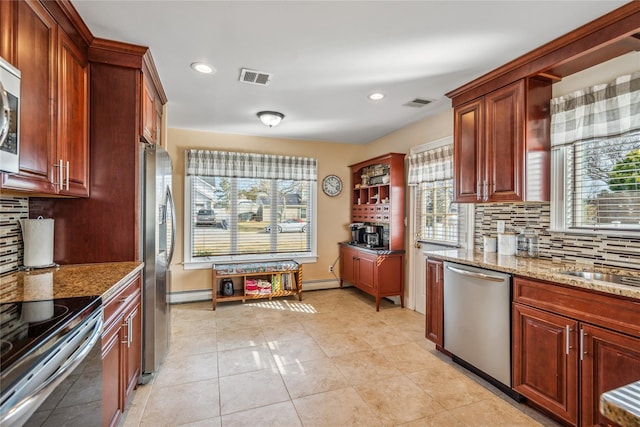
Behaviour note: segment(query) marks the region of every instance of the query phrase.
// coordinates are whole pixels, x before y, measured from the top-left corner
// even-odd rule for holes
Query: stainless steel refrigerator
[[[142,201],[141,224],[141,244],[142,258],[145,264],[143,275],[143,317],[142,368],[141,383],[147,383],[158,369],[167,353],[169,346],[170,322],[170,306],[168,302],[171,274],[170,269],[175,243],[175,208],[172,196],[172,162],[166,151],[153,145],[141,143],[141,197]]]

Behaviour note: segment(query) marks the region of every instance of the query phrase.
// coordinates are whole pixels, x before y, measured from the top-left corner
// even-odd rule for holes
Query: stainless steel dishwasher
[[[511,275],[445,261],[444,266],[444,348],[452,353],[454,361],[478,373],[517,399],[519,395],[514,395],[511,388]]]

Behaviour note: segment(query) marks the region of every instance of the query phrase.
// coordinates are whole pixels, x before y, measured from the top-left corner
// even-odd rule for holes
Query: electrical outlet
[[[333,265],[330,265],[329,268],[329,272],[332,273],[333,271]]]
[[[505,229],[505,221],[503,220],[498,220],[497,223],[497,232],[500,233],[504,233]]]

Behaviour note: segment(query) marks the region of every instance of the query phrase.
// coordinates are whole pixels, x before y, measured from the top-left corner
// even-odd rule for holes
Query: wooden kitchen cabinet
[[[614,424],[599,414],[599,400],[602,393],[640,380],[640,302],[632,300],[580,289],[570,288],[555,284],[516,277],[514,283],[513,326],[513,388],[538,406],[571,425],[587,426],[600,425],[605,426]]]
[[[21,71],[20,144],[19,174],[2,173],[1,184],[3,189],[53,195],[76,196],[88,196],[89,141],[88,122],[88,76],[87,45],[78,37],[71,39],[49,9],[56,10],[59,6],[52,2],[21,1],[17,2],[3,2],[1,20],[12,23],[6,32],[7,40],[1,46],[6,59]],[[57,13],[56,17],[62,19],[65,15]],[[69,23],[65,21],[65,27],[72,28]],[[83,32],[85,27],[73,31]]]
[[[444,278],[443,261],[432,259],[427,259],[426,266],[426,301],[425,332],[426,338],[430,340],[440,347],[444,347],[444,304],[443,300],[444,292]]]
[[[121,287],[119,291],[104,301],[104,331],[102,337],[103,385],[103,426],[116,426],[125,410],[126,404],[137,385],[141,369],[141,276],[139,272],[134,278]]]
[[[454,107],[454,189],[456,202],[548,201],[550,193],[549,183],[550,163],[550,117],[549,104],[551,97],[551,82],[541,78],[524,78],[473,100]]]
[[[346,282],[350,283],[364,292],[376,298],[376,311],[379,311],[381,297],[394,296],[400,296],[401,306],[404,307],[404,252],[381,252],[360,248],[347,244],[340,244],[340,288]]]
[[[141,132],[141,137],[148,143],[161,145],[162,113],[163,102],[158,94],[152,78],[147,67],[143,67],[143,83],[142,87],[143,93],[142,97]]]

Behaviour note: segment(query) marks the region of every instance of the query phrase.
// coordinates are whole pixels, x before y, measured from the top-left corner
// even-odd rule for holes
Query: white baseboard
[[[177,304],[202,301],[211,300],[212,298],[212,291],[209,289],[203,289],[201,290],[171,292],[168,296],[168,302],[171,304]],[[328,280],[322,280],[306,282],[303,282],[303,292],[308,291],[339,288],[339,280],[335,279],[330,279]]]

